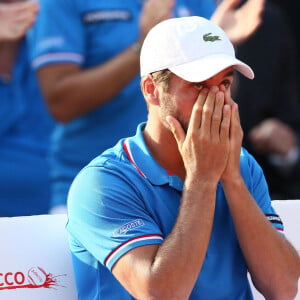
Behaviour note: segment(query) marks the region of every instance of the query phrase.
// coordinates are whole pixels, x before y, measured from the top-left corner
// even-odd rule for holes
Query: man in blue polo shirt
[[[297,291],[297,280],[300,274],[300,263],[298,254],[279,231],[284,230],[281,220],[272,207],[266,182],[261,169],[251,155],[241,147],[243,133],[240,124],[237,105],[230,96],[234,69],[249,78],[254,78],[253,70],[235,57],[234,48],[223,30],[210,21],[200,17],[171,18],[158,24],[148,34],[141,50],[141,87],[149,112],[147,123],[140,124],[135,136],[123,139],[114,147],[96,158],[77,175],[70,189],[68,201],[68,229],[79,299],[228,299],[232,300],[253,299],[246,274],[248,270],[258,290],[269,299],[293,299]]]

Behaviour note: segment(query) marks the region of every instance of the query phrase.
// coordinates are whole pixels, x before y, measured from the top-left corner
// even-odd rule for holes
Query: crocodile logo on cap
[[[215,35],[216,36],[210,35],[213,33],[207,33],[203,35],[203,39],[206,43],[208,41],[212,42],[216,41],[221,40],[219,36]]]

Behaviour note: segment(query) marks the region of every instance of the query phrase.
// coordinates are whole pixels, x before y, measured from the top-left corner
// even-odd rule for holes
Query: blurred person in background
[[[255,157],[262,167],[268,182],[272,199],[300,199],[300,157],[299,152],[300,130],[300,99],[298,75],[298,56],[296,45],[296,38],[285,15],[280,7],[268,1],[264,11],[262,25],[251,37],[236,49],[240,58],[249,62],[255,71],[256,75],[255,79],[250,83],[237,73],[238,83],[234,95],[239,105],[242,126],[244,131],[244,145]]]
[[[39,8],[38,3],[31,1],[8,1],[0,0],[0,7],[0,134],[0,216],[13,216],[43,214],[48,212],[50,195],[49,168],[47,160],[47,155],[50,134],[53,128],[53,120],[48,111],[42,98],[36,77],[31,67],[28,53],[26,33],[35,21]]]
[[[41,9],[36,24],[31,33],[32,64],[36,72],[48,107],[54,117],[59,123],[56,127],[52,142],[51,155],[51,172],[52,190],[51,213],[65,212],[67,195],[71,183],[77,173],[93,158],[115,144],[121,137],[133,135],[137,124],[146,119],[147,113],[139,85],[139,50],[146,35],[153,26],[164,19],[192,15],[212,17],[214,21],[224,28],[234,43],[239,43],[248,37],[260,25],[260,16],[264,4],[264,0],[249,0],[241,9],[235,10],[240,0],[226,0],[215,10],[216,3],[212,0],[190,1],[161,0],[109,1],[40,0]]]

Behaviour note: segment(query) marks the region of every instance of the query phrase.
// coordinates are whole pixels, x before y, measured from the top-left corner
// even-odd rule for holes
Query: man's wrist
[[[229,176],[224,177],[224,175],[221,179],[221,182],[223,186],[232,186],[230,187],[242,185],[244,184],[244,180],[241,174],[239,173],[235,175],[233,175],[233,174]]]
[[[186,190],[192,190],[199,191],[199,189],[207,189],[216,190],[216,189],[218,182],[217,180],[204,179],[198,178],[189,178],[188,175],[184,183],[184,185]]]

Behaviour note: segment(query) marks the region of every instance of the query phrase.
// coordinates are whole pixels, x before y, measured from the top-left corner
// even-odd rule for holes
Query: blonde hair
[[[162,70],[151,73],[153,80],[161,84],[162,87],[164,91],[167,91],[169,87],[169,83],[170,77],[172,73],[169,69],[165,69],[163,70]]]

